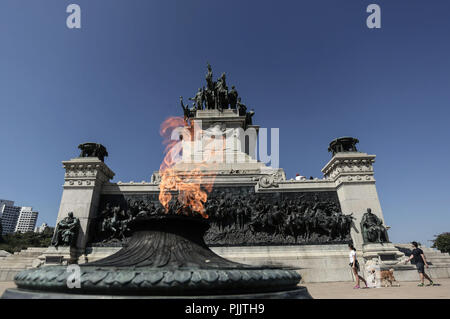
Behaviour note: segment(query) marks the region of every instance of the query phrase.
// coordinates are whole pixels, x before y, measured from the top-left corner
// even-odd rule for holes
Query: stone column
[[[341,152],[335,154],[322,170],[325,177],[331,179],[335,184],[342,211],[345,214],[352,214],[355,218],[354,223],[356,227],[352,228],[351,235],[356,249],[362,249],[363,240],[360,228],[360,224],[362,217],[366,212],[368,208],[384,222],[383,215],[378,196],[375,184],[373,165],[376,156],[360,152]]]
[[[76,245],[79,250],[84,250],[86,244],[89,240],[89,231],[91,224],[97,213],[102,186],[114,177],[114,172],[109,169],[107,165],[96,157],[85,157],[81,158],[75,158],[68,161],[62,161],[63,165],[66,171],[62,197],[56,223],[57,223],[71,212],[80,220],[81,227]]]

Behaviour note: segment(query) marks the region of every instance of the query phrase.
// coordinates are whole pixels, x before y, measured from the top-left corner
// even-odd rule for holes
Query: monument
[[[414,267],[398,265],[404,255],[389,240],[375,185],[373,165],[376,156],[358,151],[356,138],[344,137],[333,140],[328,146],[333,158],[322,168],[323,178],[295,180],[287,178],[283,169],[270,167],[256,159],[255,150],[260,127],[254,124],[255,111],[248,109],[234,85],[229,91],[225,72],[214,82],[212,67],[207,64],[206,87],[201,87],[190,100],[194,103],[189,107],[180,96],[183,117],[168,118],[161,126],[161,135],[166,139],[167,151],[160,169],[154,172],[149,181],[137,182],[109,182],[116,174],[103,162],[108,154],[105,147],[96,143],[86,143],[79,146],[82,151],[79,157],[62,162],[66,172],[54,243],[41,257],[41,266],[18,274],[15,280],[20,290],[75,294],[64,287],[64,265],[78,263],[82,269],[82,292],[96,295],[197,296],[202,288],[208,296],[251,296],[304,298],[309,296],[303,288],[295,288],[301,276],[308,281],[343,281],[352,279],[347,260],[347,243],[351,242],[364,255],[359,263],[375,262],[382,268],[396,267],[398,280],[416,276]],[[20,291],[9,291],[6,296],[20,296]],[[59,265],[46,261],[60,259]],[[76,218],[77,227],[69,228]],[[260,284],[250,284],[259,277]]]
[[[47,257],[61,254],[62,265],[44,265],[23,271],[14,277],[17,289],[8,289],[2,298],[183,298],[187,296],[193,298],[311,298],[305,287],[297,286],[301,278],[297,272],[288,268],[269,265],[247,265],[222,258],[208,248],[203,239],[210,237],[210,242],[229,243],[226,238],[235,232],[237,242],[241,243],[251,237],[256,241],[265,242],[267,235],[285,231],[282,216],[275,209],[280,203],[276,198],[268,199],[267,204],[257,204],[262,200],[254,196],[247,201],[238,196],[231,207],[223,194],[250,193],[248,187],[236,186],[217,189],[216,176],[224,172],[228,176],[235,175],[253,182],[267,168],[240,149],[237,135],[232,135],[232,144],[217,148],[222,136],[229,133],[228,128],[252,128],[248,113],[242,111],[242,104],[236,103],[240,110],[228,108],[230,101],[237,100],[237,92],[231,92],[230,99],[224,73],[216,82],[212,81],[212,70],[208,65],[207,90],[197,92],[192,109],[185,106],[181,97],[184,119],[176,118],[163,122],[162,135],[178,136],[179,140],[168,140],[169,146],[160,169],[152,178],[152,190],[140,192],[108,191],[109,181],[114,175],[104,162],[107,148],[95,143],[80,144],[81,156],[64,163],[66,170],[66,180],[55,235]],[[122,245],[114,254],[98,260],[84,262],[73,257],[74,252],[86,256],[87,247]],[[79,286],[76,290],[67,283],[71,276],[65,264],[79,263]],[[206,137],[197,139],[195,128],[202,130]],[[296,239],[302,235],[293,227],[291,236]],[[173,158],[178,146],[182,147],[182,156]],[[323,236],[340,237],[339,230],[336,234],[329,232]],[[266,235],[259,238],[253,235],[259,232]],[[205,102],[208,109],[202,110]],[[331,210],[337,208],[330,203]],[[263,214],[274,210],[274,214]],[[181,135],[176,133],[182,128]]]

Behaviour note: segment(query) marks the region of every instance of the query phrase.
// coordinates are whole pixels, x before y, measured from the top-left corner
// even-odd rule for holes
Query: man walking
[[[424,267],[428,268],[428,264],[425,257],[424,252],[419,248],[418,247],[418,243],[414,241],[410,244],[412,244],[413,248],[411,256],[405,262],[405,264],[409,261],[413,259],[420,277],[421,283],[417,286],[422,287],[424,286],[424,278],[426,278],[430,283],[426,286],[433,286],[433,282],[429,276],[425,273],[424,268]]]

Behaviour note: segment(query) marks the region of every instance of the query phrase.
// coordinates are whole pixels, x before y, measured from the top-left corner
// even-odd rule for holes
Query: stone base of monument
[[[122,295],[90,295],[86,294],[66,293],[37,292],[28,290],[13,288],[6,290],[1,299],[313,299],[305,287],[297,287],[297,288],[290,290],[274,292],[255,293],[247,294],[228,294],[218,295],[176,296],[155,295],[153,296],[132,295],[128,296]]]
[[[300,274],[304,283],[321,282],[332,282],[353,281],[351,269],[348,265],[348,246],[343,244],[323,244],[321,245],[287,245],[281,246],[277,245],[269,246],[235,246],[209,247],[213,252],[222,257],[231,261],[251,265],[268,265],[282,268],[287,267],[296,271]],[[87,259],[87,262],[93,262],[109,256],[119,251],[122,247],[88,247],[86,250],[86,255],[81,256],[79,260],[79,264],[83,264]]]
[[[379,270],[385,270],[394,269],[394,276],[397,281],[412,281],[417,280],[418,276],[416,268],[410,264],[403,264],[406,258],[405,254],[398,249],[393,243],[371,243],[369,244],[364,244],[363,249],[364,265],[366,277],[368,269],[374,267]]]
[[[83,258],[79,257],[82,255],[83,251],[72,247],[58,247],[50,246],[44,251],[42,255],[41,255],[36,259],[39,261],[39,265],[34,266],[51,265],[65,265],[82,262]]]
[[[141,298],[300,298],[311,298],[306,288],[297,286],[302,277],[292,269],[264,265],[252,266],[230,261],[219,256],[209,249],[204,242],[203,237],[209,225],[203,218],[169,214],[167,215],[136,218],[130,226],[133,230],[133,234],[125,246],[114,254],[94,262],[79,265],[79,272],[69,272],[67,266],[59,265],[28,269],[17,274],[14,280],[18,289],[7,290],[2,298]],[[74,281],[79,283],[79,288],[71,286]]]
[[[388,267],[396,265],[404,259],[405,254],[400,251],[391,243],[372,243],[368,244],[363,244],[363,256],[365,260],[371,260],[376,257],[383,265],[383,266]]]
[[[364,244],[362,248],[363,252],[362,256],[363,258],[363,263],[368,264],[376,263],[378,265],[383,269],[388,269],[400,264],[405,259],[405,255],[400,251],[391,243],[370,243],[368,244]]]
[[[239,246],[209,247],[213,252],[222,257],[235,262],[253,265],[259,265],[263,264],[272,266],[287,267],[296,271],[302,276],[302,282],[307,283],[332,282],[345,282],[354,280],[351,270],[348,266],[348,246],[341,244],[330,244],[326,245],[296,245],[274,246]],[[383,245],[385,255],[381,258],[376,251],[380,252],[380,244],[370,244],[368,248],[374,248],[367,253],[365,263],[361,261],[362,269],[361,274],[366,275],[365,268],[373,264],[382,269],[394,268],[397,281],[416,281],[418,277],[416,267],[409,263],[405,265],[401,262],[403,259],[398,252],[391,250],[392,245]],[[430,248],[422,247],[425,252],[427,259],[431,264],[428,270],[433,278],[450,278],[450,256],[439,252]],[[122,247],[87,247],[85,256],[80,257],[79,264],[97,261],[118,252]],[[389,254],[395,254],[400,257],[399,260],[389,260]],[[393,244],[397,249],[402,244]]]
[[[233,261],[253,265],[263,264],[294,269],[302,276],[302,282],[307,283],[353,281],[352,273],[348,263],[348,246],[343,244],[324,244],[320,245],[296,245],[274,246],[250,246],[228,247],[210,247],[214,252],[223,257]]]

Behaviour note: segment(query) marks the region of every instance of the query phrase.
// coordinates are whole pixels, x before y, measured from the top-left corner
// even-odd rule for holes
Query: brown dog
[[[394,282],[396,283],[396,286],[400,286],[396,280],[394,276],[394,269],[390,268],[392,269],[386,270],[384,270],[380,271],[380,278],[385,287],[388,287],[388,282],[390,287],[392,287]]]

